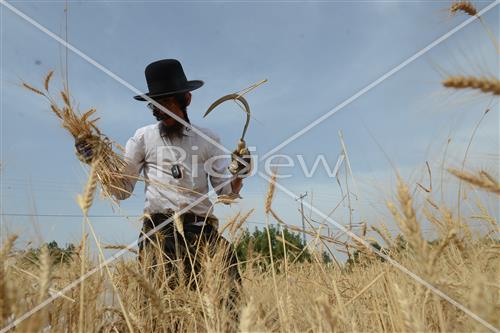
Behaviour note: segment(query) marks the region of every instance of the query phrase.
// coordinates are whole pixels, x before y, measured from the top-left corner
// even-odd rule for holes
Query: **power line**
[[[85,216],[78,214],[40,214],[18,213],[0,213],[0,216],[25,217],[57,217],[61,218],[65,217],[70,218],[82,218]],[[88,215],[87,218],[110,218],[123,219],[128,217],[114,215]],[[266,223],[257,221],[248,220],[244,223],[251,224],[262,225],[266,225]],[[421,230],[425,232],[428,231],[438,231],[434,229],[436,228],[430,226],[430,227],[421,228]],[[481,225],[473,224],[468,226],[470,228],[475,228],[484,227]],[[395,228],[387,228],[388,231],[398,231],[401,229]],[[139,218],[144,215],[130,215],[129,217],[135,218]]]
[[[18,213],[0,213],[0,216],[24,217],[48,217],[71,218],[82,218],[85,216],[78,214],[40,214]],[[124,218],[123,216],[111,215],[88,215],[87,218],[114,218],[118,219],[120,218]],[[246,223],[253,224],[265,225],[267,223],[263,222],[251,221],[247,220]],[[130,217],[135,218],[139,218],[144,215],[131,215]]]
[[[85,216],[78,214],[39,214],[17,213],[0,213],[0,216],[7,216],[28,217],[74,217],[82,218]],[[121,218],[121,216],[113,215],[88,215],[89,218]]]

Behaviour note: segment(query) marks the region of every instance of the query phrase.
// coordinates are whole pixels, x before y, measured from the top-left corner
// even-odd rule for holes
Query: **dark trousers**
[[[152,272],[157,271],[159,267],[164,266],[170,287],[174,288],[180,284],[188,285],[192,289],[196,288],[196,284],[201,285],[209,283],[217,283],[217,281],[202,281],[204,275],[202,264],[207,255],[221,259],[217,264],[221,264],[230,285],[229,297],[225,303],[237,312],[239,300],[241,280],[237,265],[237,258],[233,246],[219,234],[216,228],[212,225],[217,223],[206,223],[202,226],[193,224],[205,218],[186,213],[182,218],[183,232],[178,231],[173,219],[150,235],[145,236],[154,228],[173,216],[173,211],[166,214],[154,214],[150,217],[146,217],[143,222],[143,227],[140,237],[144,237],[139,243],[139,260],[150,267]]]

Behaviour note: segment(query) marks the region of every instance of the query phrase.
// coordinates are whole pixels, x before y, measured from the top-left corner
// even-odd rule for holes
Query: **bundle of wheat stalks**
[[[103,190],[103,194],[113,200],[111,193],[116,193],[121,191],[125,191],[126,178],[123,174],[123,169],[125,165],[124,158],[113,150],[113,145],[120,149],[122,149],[119,145],[113,142],[99,130],[96,124],[100,117],[92,118],[97,109],[92,108],[83,113],[76,109],[71,102],[67,87],[59,92],[63,102],[61,107],[56,100],[49,92],[49,84],[54,72],[50,71],[46,76],[44,80],[44,91],[38,89],[27,83],[23,82],[22,86],[33,92],[44,97],[49,101],[51,109],[56,116],[60,119],[62,127],[66,129],[73,137],[77,141],[83,141],[93,149],[93,158],[91,162],[95,171],[98,180]]]

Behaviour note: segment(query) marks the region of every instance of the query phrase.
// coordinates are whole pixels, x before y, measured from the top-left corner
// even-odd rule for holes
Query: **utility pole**
[[[296,200],[300,200],[300,208],[302,223],[303,236],[303,241],[304,245],[306,244],[306,240],[305,225],[305,220],[303,208],[303,199],[307,196],[307,192],[304,192],[306,193],[300,195]]]

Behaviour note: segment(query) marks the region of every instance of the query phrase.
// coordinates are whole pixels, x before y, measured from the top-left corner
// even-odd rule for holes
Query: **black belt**
[[[190,224],[198,222],[201,222],[205,221],[205,217],[199,216],[189,212],[181,215],[184,224]],[[151,216],[151,220],[153,221],[155,225],[173,217],[174,212],[169,212],[167,213],[154,213],[149,216]]]

